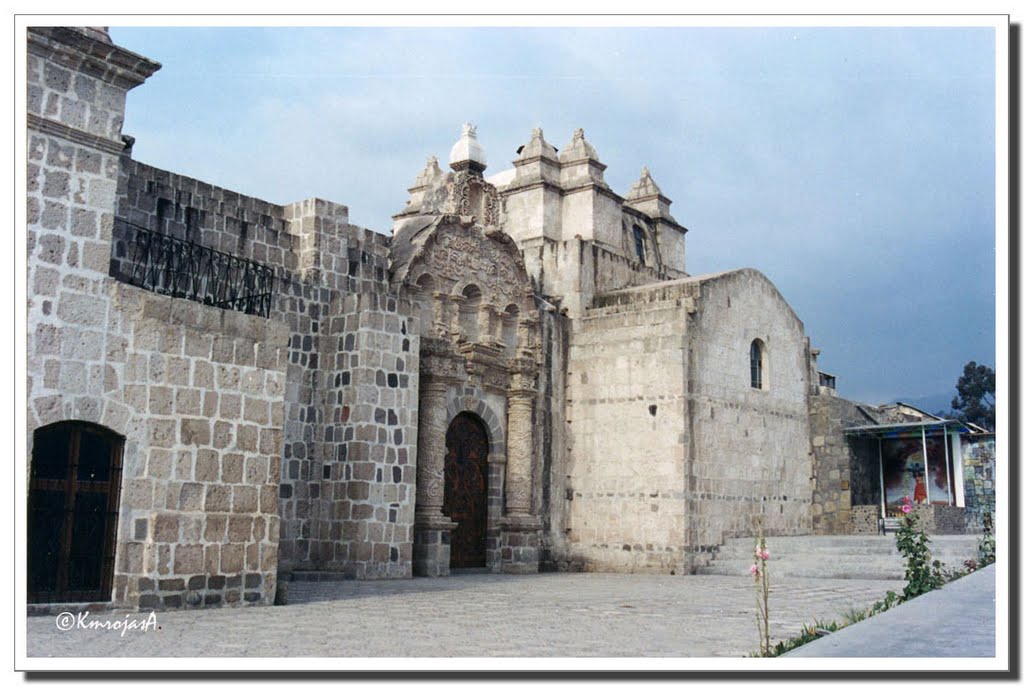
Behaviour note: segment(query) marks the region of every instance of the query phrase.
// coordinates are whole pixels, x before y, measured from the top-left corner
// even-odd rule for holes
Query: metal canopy
[[[884,424],[863,425],[844,429],[844,433],[848,436],[882,438],[919,438],[923,430],[928,435],[941,434],[945,431],[966,434],[973,433],[971,429],[958,420],[952,419],[927,421]]]

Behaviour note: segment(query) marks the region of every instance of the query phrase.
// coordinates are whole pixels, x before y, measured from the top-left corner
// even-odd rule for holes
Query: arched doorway
[[[62,422],[41,428],[34,432],[28,506],[28,602],[36,603],[109,601],[114,559],[123,440],[120,436],[102,427],[82,422]]]
[[[451,533],[450,546],[450,568],[486,567],[487,497],[487,485],[489,443],[485,426],[481,420],[471,413],[463,411],[453,419],[446,434],[445,480],[443,513],[458,525]]]

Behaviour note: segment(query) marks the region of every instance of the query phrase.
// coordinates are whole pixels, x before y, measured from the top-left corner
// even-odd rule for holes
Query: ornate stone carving
[[[443,517],[442,511],[444,492],[444,471],[445,439],[447,428],[446,408],[444,403],[445,383],[438,379],[424,378],[420,387],[420,399],[418,444],[417,485],[416,514],[418,519],[439,520]]]
[[[446,212],[464,216],[475,216],[479,222],[485,226],[497,226],[499,222],[498,210],[499,202],[496,188],[484,180],[479,174],[468,171],[459,171],[454,174],[448,184],[448,200]]]

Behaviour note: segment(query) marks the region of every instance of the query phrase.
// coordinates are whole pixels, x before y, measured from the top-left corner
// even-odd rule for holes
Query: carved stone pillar
[[[508,396],[508,417],[506,435],[506,479],[505,483],[506,509],[501,540],[501,570],[506,573],[531,573],[538,571],[539,561],[541,523],[539,517],[532,514],[533,414],[533,404],[536,393],[535,382],[536,364],[526,358],[518,358],[512,362]]]
[[[448,312],[449,330],[456,341],[468,341],[472,339],[473,332],[469,330],[464,324],[462,311],[466,298],[461,295],[446,295],[446,304]]]
[[[521,374],[514,374],[512,380],[512,389],[508,396],[507,457],[506,472],[506,511],[509,516],[530,514],[532,498],[533,416],[533,404],[535,393],[532,382],[524,389]]]
[[[444,489],[444,473],[445,441],[447,413],[445,403],[445,393],[446,387],[443,381],[424,378],[421,382],[419,393],[419,421],[417,456],[417,493],[415,510],[418,517],[440,517],[443,503]]]
[[[447,335],[451,330],[449,314],[448,309],[447,294],[440,292],[434,292],[432,302],[434,328],[441,337]]]
[[[497,342],[498,338],[496,334],[496,329],[499,323],[497,310],[493,304],[488,303],[481,305],[478,316],[478,329],[480,333],[479,341],[489,344],[493,344]]]
[[[444,495],[444,465],[446,445],[447,415],[445,400],[446,385],[443,380],[425,377],[420,382],[419,425],[417,455],[415,522],[413,553],[413,574],[424,576],[447,576],[450,569],[450,532],[456,526],[442,511]]]

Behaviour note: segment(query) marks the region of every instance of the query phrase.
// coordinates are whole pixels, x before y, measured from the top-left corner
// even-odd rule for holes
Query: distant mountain
[[[897,398],[892,402],[901,402],[915,407],[926,412],[933,414],[951,413],[951,400],[956,394],[955,389],[945,393],[941,393],[911,398]]]

